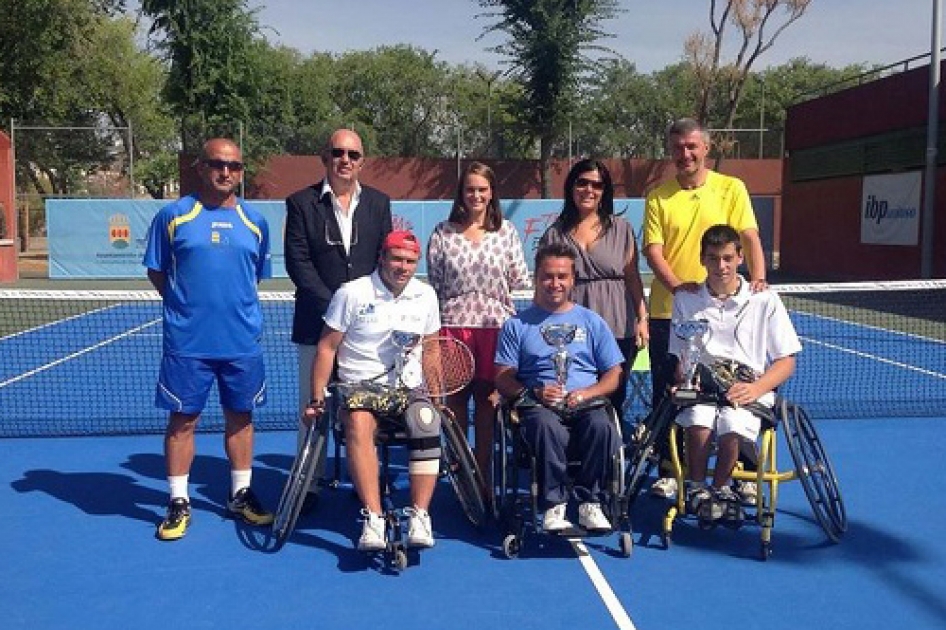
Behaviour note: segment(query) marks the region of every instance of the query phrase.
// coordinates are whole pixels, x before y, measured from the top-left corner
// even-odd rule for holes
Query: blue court
[[[941,534],[946,498],[935,490],[940,454],[946,446],[946,347],[940,334],[883,331],[872,324],[796,312],[792,315],[804,345],[796,375],[783,392],[809,409],[837,472],[848,512],[849,530],[840,545],[831,545],[815,521],[799,483],[782,485],[770,561],[758,561],[758,528],[701,530],[688,521],[676,524],[672,549],[659,545],[664,503],[644,497],[635,503],[633,556],[621,558],[614,537],[576,541],[538,536],[528,538],[519,560],[505,559],[496,527],[476,530],[465,520],[448,484],[441,484],[432,509],[437,547],[411,558],[414,566],[397,575],[354,551],[358,505],[349,487],[325,491],[318,509],[305,517],[280,553],[269,550],[266,532],[236,524],[224,516],[229,474],[220,434],[201,433],[192,476],[193,523],[182,541],[162,544],[153,537],[168,500],[160,435],[165,416],[151,405],[160,352],[160,313],[156,302],[106,302],[93,308],[46,305],[53,316],[0,336],[0,504],[0,556],[9,576],[0,587],[3,629],[218,627],[226,625],[365,627],[391,623],[416,628],[725,628],[750,622],[771,629],[804,627],[877,628],[940,628],[946,625],[946,597],[939,586],[946,577],[946,545]],[[296,447],[296,416],[296,356],[288,335],[291,307],[284,299],[265,302],[269,404],[259,412],[254,485],[267,507],[276,504]],[[202,422],[205,429],[220,428],[220,414],[213,399]],[[399,467],[399,504],[406,502],[405,471]],[[937,333],[943,331],[942,314],[927,324]],[[780,464],[791,462],[783,443]],[[840,399],[851,411],[839,414]]]
[[[496,529],[475,530],[466,522],[447,484],[441,484],[432,510],[437,544],[400,575],[386,573],[353,549],[358,506],[349,489],[327,490],[317,511],[302,518],[298,529],[278,554],[264,550],[265,532],[238,525],[223,516],[229,471],[218,435],[200,435],[192,477],[193,521],[185,539],[169,544],[154,539],[154,527],[164,513],[166,494],[160,436],[72,438],[21,438],[0,440],[0,500],[6,518],[0,520],[0,552],[8,577],[0,586],[5,629],[97,628],[236,627],[249,623],[265,627],[369,627],[389,623],[415,628],[730,628],[735,623],[750,623],[774,630],[804,627],[935,629],[946,625],[946,599],[940,586],[946,578],[946,543],[941,535],[946,498],[933,487],[946,438],[942,419],[879,419],[819,423],[818,428],[837,468],[851,524],[842,544],[830,545],[815,522],[798,483],[783,486],[774,534],[774,556],[766,563],[757,560],[757,529],[703,531],[687,523],[678,524],[671,550],[658,546],[662,502],[642,497],[634,514],[635,548],[631,559],[619,558],[612,539],[588,539],[585,551],[560,538],[530,537],[519,560],[503,558]],[[296,437],[290,432],[259,433],[254,483],[265,503],[274,506],[291,459]]]

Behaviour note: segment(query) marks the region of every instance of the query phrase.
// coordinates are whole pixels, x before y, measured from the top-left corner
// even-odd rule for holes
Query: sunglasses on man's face
[[[216,159],[205,159],[201,162],[211,169],[222,170],[227,169],[231,171],[238,172],[244,170],[244,163],[239,161],[231,161]]]
[[[339,159],[347,154],[348,158],[352,161],[359,161],[362,157],[362,153],[356,150],[353,150],[341,148],[331,148],[331,154],[333,158]]]
[[[603,181],[587,179],[588,178],[578,178],[575,183],[575,188],[587,188],[589,187],[597,191],[602,191],[604,188],[604,183]]]

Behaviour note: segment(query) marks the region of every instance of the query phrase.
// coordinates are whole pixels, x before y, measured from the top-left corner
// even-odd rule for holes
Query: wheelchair
[[[324,469],[330,432],[334,445],[334,474],[332,479],[315,481],[336,489],[342,480],[341,450],[344,445],[344,431],[339,419],[340,398],[351,390],[351,385],[335,384],[331,389],[327,411],[311,422],[291,468],[276,511],[273,529],[277,550],[288,540],[297,523],[308,490],[316,471]],[[411,404],[419,404],[439,415],[441,422],[441,475],[448,477],[464,513],[473,525],[479,527],[487,520],[487,505],[482,489],[485,485],[472,452],[456,420],[445,405],[418,399]],[[380,450],[380,484],[386,529],[387,546],[383,553],[387,564],[400,571],[409,565],[401,527],[402,513],[394,506],[392,497],[394,477],[390,469],[390,447],[407,445],[408,436],[404,414],[394,415],[375,413],[377,424],[375,441]],[[380,390],[391,390],[382,386],[373,386]]]
[[[509,559],[518,558],[526,536],[533,533],[543,533],[539,509],[540,493],[536,459],[523,436],[517,410],[510,401],[505,401],[497,408],[492,455],[492,460],[495,516],[503,534],[502,547],[504,555]],[[613,529],[606,534],[618,533],[618,549],[625,558],[631,555],[632,545],[625,479],[624,447],[618,449],[612,462],[612,472],[607,487],[608,499],[601,506]],[[620,418],[610,402],[605,399],[599,399],[584,407],[599,406],[606,408],[622,443]],[[573,529],[547,535],[567,537],[586,537],[600,534],[582,529],[576,525]],[[570,454],[569,471],[575,469],[579,463]]]
[[[772,538],[780,484],[795,480],[800,481],[817,521],[830,541],[837,544],[847,529],[846,512],[835,472],[810,417],[801,406],[779,396],[772,411],[758,404],[748,408],[761,418],[761,423],[757,471],[747,471],[738,466],[732,473],[732,480],[756,482],[758,490],[754,505],[749,505],[726,524],[737,528],[748,522],[760,526],[760,558],[767,561],[772,553]],[[729,405],[722,391],[700,391],[665,397],[658,406],[632,433],[625,477],[631,506],[652,471],[660,465],[657,444],[664,439],[669,439],[670,461],[667,468],[677,481],[678,492],[675,500],[667,510],[662,522],[662,541],[665,549],[671,546],[673,526],[678,518],[695,517],[699,527],[707,530],[720,523],[689,512],[684,491],[686,475],[684,462],[685,442],[675,419],[681,409],[696,404]],[[782,430],[795,467],[790,470],[779,470],[777,462],[777,440],[776,431],[779,426]],[[714,470],[708,469],[708,476],[712,476]]]

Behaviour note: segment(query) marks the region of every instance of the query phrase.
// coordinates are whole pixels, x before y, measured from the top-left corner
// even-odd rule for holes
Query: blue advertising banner
[[[147,240],[147,232],[153,217],[167,200],[89,199],[51,199],[46,202],[47,233],[49,245],[49,278],[64,279],[96,278],[107,279],[125,279],[142,278],[145,274],[142,261]],[[562,200],[516,200],[503,203],[504,214],[516,227],[523,240],[526,259],[530,266],[538,240],[562,208]],[[421,238],[425,248],[427,238],[439,221],[446,220],[452,201],[393,201],[392,206],[395,228],[411,229]],[[286,278],[283,238],[285,226],[285,203],[280,201],[249,201],[265,216],[270,225],[273,277]],[[639,237],[643,214],[643,199],[615,199],[615,210],[631,223]],[[426,275],[426,262],[422,258],[418,275]]]

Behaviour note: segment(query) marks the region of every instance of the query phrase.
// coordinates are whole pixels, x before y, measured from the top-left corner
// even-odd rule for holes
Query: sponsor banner
[[[861,218],[861,244],[898,245],[916,246],[918,242],[922,175],[920,171],[914,172],[869,176],[863,178]]]
[[[147,232],[154,216],[168,200],[90,199],[51,199],[46,202],[47,231],[49,246],[49,278],[64,279],[94,278],[113,279],[142,278],[145,274],[142,262],[147,240]],[[562,200],[517,200],[503,202],[504,216],[513,222],[523,240],[526,259],[531,269],[533,256],[539,239],[561,210]],[[393,201],[392,209],[395,228],[413,230],[422,241],[425,249],[428,237],[438,222],[447,219],[453,201]],[[255,201],[247,202],[265,215],[270,227],[273,277],[286,278],[283,238],[285,226],[285,205],[283,201]],[[615,210],[633,225],[639,241],[643,215],[643,199],[615,199]],[[426,275],[426,259],[422,257],[418,270],[418,275]],[[646,270],[646,264],[641,256],[641,269]]]

